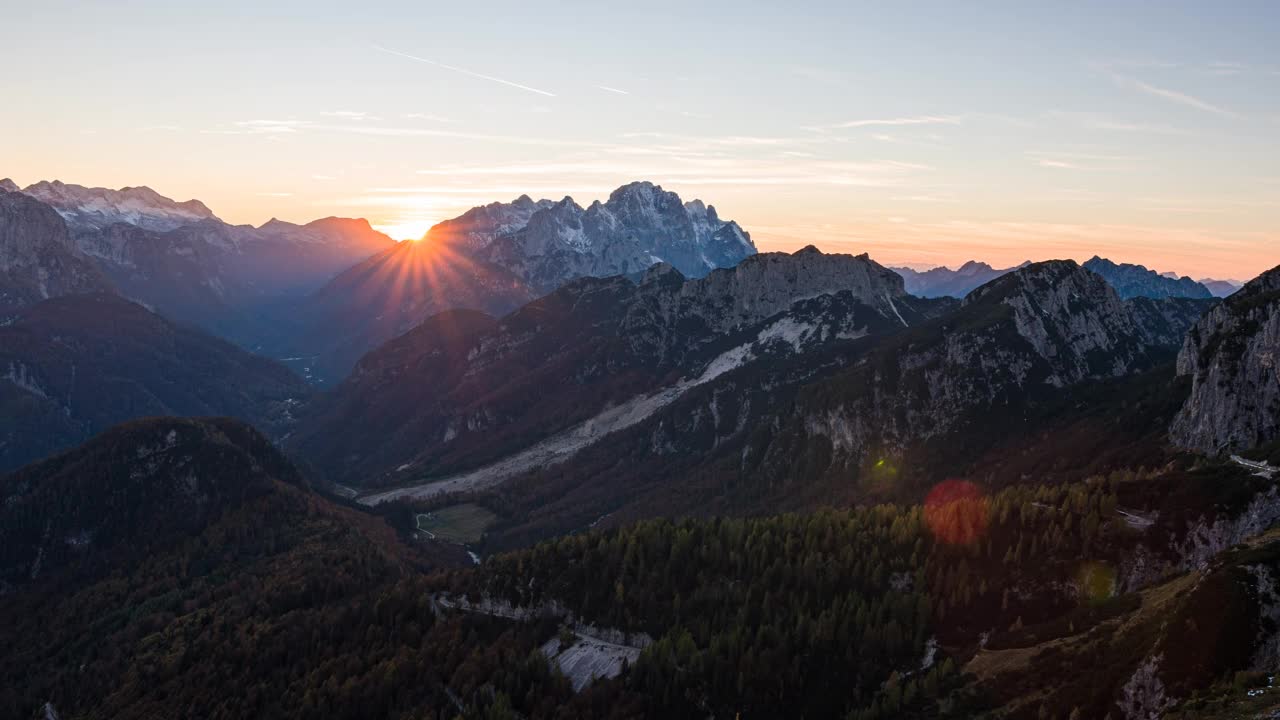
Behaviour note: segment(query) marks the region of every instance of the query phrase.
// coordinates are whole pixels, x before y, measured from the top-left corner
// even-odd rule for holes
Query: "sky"
[[[0,43],[7,67],[0,75],[0,173],[23,185],[46,179],[103,187],[146,185],[177,199],[199,198],[227,222],[260,224],[273,217],[298,222],[331,215],[363,217],[398,239],[420,237],[431,224],[494,200],[572,196],[583,205],[632,180],[651,180],[687,199],[702,198],[749,231],[761,250],[793,250],[811,243],[829,252],[867,252],[882,264],[955,265],[974,258],[1005,267],[1029,259],[1106,257],[1201,278],[1250,278],[1280,261],[1280,2],[918,2],[700,3],[450,2],[81,2],[0,0]]]

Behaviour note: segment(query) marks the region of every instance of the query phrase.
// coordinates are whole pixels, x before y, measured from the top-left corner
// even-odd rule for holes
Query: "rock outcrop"
[[[1280,438],[1280,270],[1280,266],[1258,277],[1205,315],[1188,334],[1178,359],[1178,374],[1191,378],[1191,394],[1169,430],[1175,445],[1203,453],[1214,454],[1245,450]]]
[[[1050,261],[1031,265],[1006,275],[970,293],[957,312],[895,337],[848,371],[804,391],[799,407],[803,435],[827,437],[838,455],[857,463],[870,448],[878,448],[891,456],[915,442],[945,435],[986,409],[1020,405],[1030,398],[1046,398],[1061,389],[1086,381],[1119,377],[1151,367],[1169,355],[1167,318],[1159,314],[1161,332],[1150,332],[1133,309],[1100,277],[1071,261]]]
[[[48,298],[71,294],[108,291],[112,286],[91,261],[76,249],[61,218],[45,204],[19,193],[0,190],[0,312],[7,312]]]

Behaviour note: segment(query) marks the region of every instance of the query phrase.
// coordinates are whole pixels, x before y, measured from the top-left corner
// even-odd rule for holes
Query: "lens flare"
[[[929,528],[940,541],[950,544],[965,545],[975,542],[985,535],[989,521],[989,501],[978,487],[972,482],[960,480],[946,480],[933,488],[926,497],[924,508],[924,519]]]

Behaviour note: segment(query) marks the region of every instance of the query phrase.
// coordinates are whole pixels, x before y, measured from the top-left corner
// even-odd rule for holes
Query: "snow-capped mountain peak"
[[[122,188],[118,190],[97,187],[91,188],[55,180],[37,182],[21,191],[53,207],[73,229],[99,229],[121,222],[156,231],[166,231],[207,220],[218,220],[212,211],[197,199],[180,202],[164,196],[145,186]]]
[[[699,200],[682,201],[678,195],[648,181],[636,181],[615,189],[604,202],[594,201],[585,208],[568,195],[558,201],[542,200],[534,202],[526,194],[509,203],[494,203],[473,208],[457,218],[436,224],[426,236],[433,241],[446,243],[509,270],[537,289],[548,291],[575,277],[640,273],[655,262],[667,261],[687,277],[700,277],[717,268],[731,266],[757,251],[748,234],[733,222],[720,220],[714,207]]]

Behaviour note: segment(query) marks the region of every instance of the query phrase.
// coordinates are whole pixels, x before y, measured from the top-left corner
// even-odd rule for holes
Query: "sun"
[[[374,224],[374,228],[396,240],[406,240],[417,241],[421,239],[431,227],[437,223],[437,219],[431,218],[415,217],[411,218],[397,218]]]

